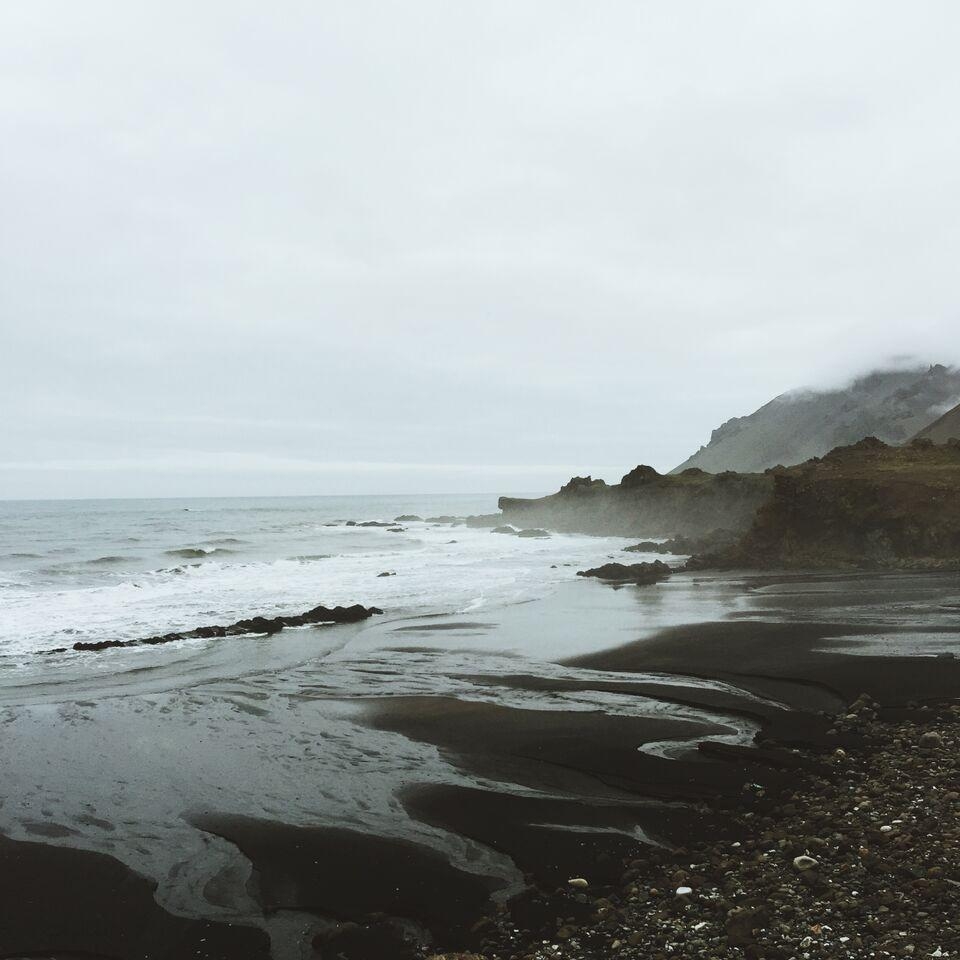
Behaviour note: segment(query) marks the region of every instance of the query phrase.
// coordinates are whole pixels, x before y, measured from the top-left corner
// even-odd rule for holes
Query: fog
[[[616,479],[639,461],[669,470],[707,440],[713,427],[793,387],[827,385],[887,362],[960,362],[955,255],[960,246],[960,63],[955,52],[960,10],[954,3],[635,3],[504,2],[146,3],[5,0],[0,12],[0,497],[48,497],[550,490],[576,472]]]

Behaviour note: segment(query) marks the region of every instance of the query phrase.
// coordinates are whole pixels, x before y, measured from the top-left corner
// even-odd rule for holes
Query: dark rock
[[[199,627],[193,630],[125,641],[114,640],[75,643],[72,649],[77,651],[96,652],[114,648],[165,644],[180,640],[218,638],[248,634],[272,635],[287,627],[323,623],[335,623],[339,624],[359,622],[383,611],[375,607],[367,608],[357,604],[350,607],[339,607],[329,608],[321,605],[299,615],[281,616],[270,618],[259,616],[238,621],[226,627],[217,625]]]
[[[499,512],[494,514],[478,515],[468,516],[465,521],[467,526],[473,528],[478,528],[495,527],[502,524],[503,518]]]
[[[550,533],[545,530],[537,528],[521,529],[517,534],[518,537],[525,538],[550,538]]]
[[[719,528],[701,537],[690,537],[678,536],[662,542],[652,541],[643,541],[637,544],[624,548],[625,552],[651,552],[667,554],[693,556],[714,552],[730,546],[737,540],[737,534],[733,531]]]
[[[599,567],[577,572],[577,576],[592,577],[612,582],[631,583],[642,585],[653,584],[670,576],[671,570],[669,566],[658,560],[651,563],[624,564],[616,563],[609,563]]]
[[[514,535],[518,535],[518,530],[511,526],[505,525],[496,527],[491,530],[492,533],[501,534]]]
[[[589,475],[585,477],[574,477],[566,484],[561,487],[560,494],[578,494],[596,492],[601,492],[606,489],[607,485],[602,479],[593,480]]]
[[[394,523],[409,522],[422,522],[422,518],[416,515],[404,514],[394,518]]]
[[[646,465],[639,465],[622,477],[620,484],[622,488],[631,488],[643,486],[661,479],[662,475],[657,472],[653,467]]]

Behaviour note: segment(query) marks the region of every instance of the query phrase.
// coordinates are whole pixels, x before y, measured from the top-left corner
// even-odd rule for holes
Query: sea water
[[[543,596],[561,582],[575,577],[577,564],[601,562],[622,549],[625,540],[556,534],[547,539],[525,539],[436,517],[459,517],[496,512],[496,494],[484,495],[37,501],[0,501],[0,665],[8,670],[28,663],[52,649],[69,648],[78,641],[127,640],[260,615],[295,614],[319,604],[373,604],[396,616],[476,612]],[[401,531],[348,524],[389,520],[412,514],[424,519],[398,522]]]

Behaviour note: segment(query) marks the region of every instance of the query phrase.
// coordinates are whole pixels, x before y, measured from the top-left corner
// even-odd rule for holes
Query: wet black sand
[[[802,744],[806,770],[838,747],[862,744],[857,728],[837,729],[832,714],[865,691],[894,713],[911,703],[955,697],[960,689],[960,660],[934,654],[960,648],[960,627],[953,611],[960,587],[954,578],[730,577],[729,579],[730,607],[718,616],[714,607],[700,620],[696,591],[666,626],[642,630],[645,610],[659,615],[678,586],[633,588],[640,608],[636,641],[565,659],[573,674],[511,672],[506,660],[497,674],[462,674],[461,680],[502,690],[505,699],[382,695],[365,699],[364,726],[436,749],[464,782],[440,782],[412,771],[396,783],[396,797],[413,822],[467,839],[510,860],[531,889],[513,900],[510,914],[519,929],[534,929],[542,918],[543,895],[576,876],[612,883],[627,861],[662,843],[664,849],[728,837],[740,812],[755,809],[758,795],[773,798],[795,781],[799,764],[789,747]],[[478,947],[486,936],[491,895],[506,896],[503,878],[486,875],[483,863],[453,863],[423,844],[320,824],[305,826],[234,815],[227,804],[191,818],[194,826],[233,845],[253,867],[244,887],[265,917],[291,911],[317,915],[327,926],[310,928],[298,955],[326,960],[372,960],[416,956],[423,930],[431,932],[434,948]],[[204,956],[267,957],[267,936],[261,929],[176,918],[153,903],[150,884],[108,857],[54,846],[3,840],[0,851],[0,957],[110,958]],[[522,697],[577,694],[617,697],[619,712],[601,708],[525,707]],[[510,625],[463,624],[450,619],[443,630],[429,631],[431,645],[443,634],[465,647]],[[759,740],[777,741],[758,750],[717,745],[715,738],[733,721],[755,725]],[[398,634],[411,644],[396,654],[430,656],[433,647],[417,646],[417,627]],[[701,713],[650,713],[650,698]],[[881,636],[892,654],[853,652]],[[582,583],[596,606],[608,588]],[[603,626],[585,618],[579,628],[603,636]],[[548,617],[543,623],[546,647],[554,626]]]
[[[153,886],[112,858],[100,854],[40,843],[16,842],[0,836],[0,957],[52,960],[108,960],[140,958],[144,960],[269,960],[269,937],[258,929],[175,917],[156,905]]]
[[[446,941],[461,939],[488,903],[491,894],[502,885],[495,881],[455,868],[437,853],[408,842],[343,829],[297,827],[249,818],[205,814],[191,818],[198,828],[233,842],[254,865],[250,890],[266,912],[289,910],[320,914],[341,921],[358,917],[358,905],[362,905],[362,916],[404,917]]]

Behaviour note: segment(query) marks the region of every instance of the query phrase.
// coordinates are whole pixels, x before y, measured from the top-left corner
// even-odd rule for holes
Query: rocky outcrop
[[[756,472],[778,465],[794,465],[825,453],[839,445],[849,444],[871,434],[890,444],[904,443],[960,399],[960,370],[938,365],[924,369],[879,371],[860,378],[843,388],[825,391],[803,390],[781,395],[747,416],[730,419],[714,430],[709,443],[675,469],[674,474],[694,466],[716,473],[725,470]]]
[[[260,616],[238,621],[228,626],[215,625],[199,627],[193,630],[124,641],[114,640],[75,643],[72,649],[79,651],[98,652],[108,649],[139,646],[159,645],[187,639],[202,639],[221,638],[246,634],[271,635],[279,632],[286,627],[298,627],[312,624],[329,623],[342,624],[359,622],[383,611],[375,607],[367,607],[357,604],[352,606],[328,608],[321,605],[298,615],[268,618]]]
[[[644,562],[633,564],[610,563],[594,568],[577,572],[577,576],[584,577],[590,577],[616,583],[631,583],[639,585],[651,585],[670,576],[671,568],[660,560],[649,563]]]
[[[903,446],[891,446],[873,436],[792,467],[776,467],[762,474],[708,473],[693,469],[665,477],[644,466],[632,470],[618,486],[576,477],[556,494],[536,499],[500,498],[504,519],[523,528],[534,524],[554,530],[601,535],[671,537],[666,543],[648,539],[625,549],[630,552],[690,554],[689,569],[717,566],[753,568],[783,567],[846,566],[909,569],[960,569],[960,443],[935,444],[925,437]]]
[[[620,484],[612,485],[587,477],[574,478],[555,494],[537,499],[499,498],[502,519],[521,528],[535,526],[556,531],[606,535],[661,537],[702,536],[705,531],[726,527],[739,534],[748,528],[758,507],[767,499],[772,488],[772,477],[764,474],[729,474],[713,475],[695,469],[676,476],[659,475],[652,467],[641,465],[627,473]]]

